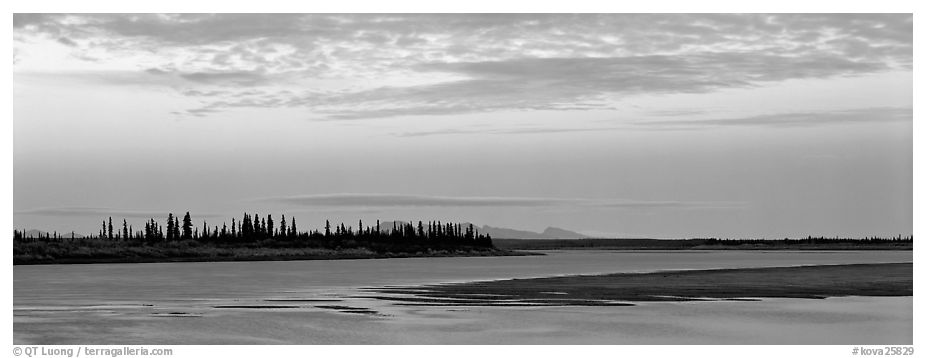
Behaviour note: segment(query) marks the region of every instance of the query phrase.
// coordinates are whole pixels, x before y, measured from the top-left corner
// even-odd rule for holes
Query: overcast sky
[[[691,237],[774,237],[814,235],[862,236],[912,234],[912,17],[908,15],[69,15],[18,15],[14,15],[14,225],[27,229],[96,232],[101,218],[111,216],[140,225],[147,218],[190,210],[195,219],[218,224],[245,211],[295,216],[301,229],[321,227],[327,217],[335,221],[437,219],[534,230],[555,226],[601,236]]]

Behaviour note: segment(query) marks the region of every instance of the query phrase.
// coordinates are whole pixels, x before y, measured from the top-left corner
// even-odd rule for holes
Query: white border
[[[567,12],[677,12],[681,13],[712,12],[887,12],[914,13],[914,68],[920,67],[918,59],[922,59],[922,35],[918,2],[893,0],[832,2],[799,0],[779,0],[771,2],[715,1],[654,1],[636,2],[577,0],[542,3],[521,1],[475,0],[448,2],[420,0],[359,1],[355,0],[296,2],[289,0],[266,0],[245,2],[168,0],[141,3],[126,1],[76,1],[54,0],[35,1],[19,0],[10,4],[11,12],[293,12]],[[649,357],[678,356],[740,357],[745,355],[760,357],[800,356],[805,357],[851,357],[851,346],[720,346],[463,346],[450,348],[442,346],[169,346],[175,349],[174,357],[220,356],[225,357],[286,356],[341,356],[393,357],[426,356],[447,358],[480,356],[535,357],[575,357],[579,355],[609,356],[624,355]],[[2,123],[3,163],[4,172],[2,197],[7,203],[0,221],[8,234],[12,229],[13,177],[13,155],[12,95],[3,99],[6,115]],[[921,102],[916,94],[923,77],[922,73],[914,70],[914,189],[914,237],[923,235],[920,208],[924,193],[915,185],[924,177],[919,160],[923,147],[916,144],[920,129],[917,125],[917,109]],[[4,276],[8,294],[2,297],[5,307],[12,307],[13,275],[11,257],[8,253],[4,258]],[[6,349],[12,348],[12,312],[6,316],[7,333],[4,337]],[[922,330],[914,319],[914,343],[922,348]],[[12,56],[12,35],[4,40],[10,42],[5,48],[9,60]],[[12,70],[7,75],[8,94],[12,92]],[[914,313],[922,310],[920,300],[914,296]],[[923,268],[914,264],[915,277],[923,277]],[[12,13],[6,17],[7,28],[12,30]],[[914,250],[914,261],[918,261],[922,247]],[[914,291],[919,292],[915,279]]]

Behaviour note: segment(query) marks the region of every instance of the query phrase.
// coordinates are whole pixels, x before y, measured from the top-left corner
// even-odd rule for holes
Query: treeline
[[[795,244],[816,245],[839,244],[902,244],[907,243],[912,244],[913,239],[913,235],[904,236],[898,235],[894,237],[889,237],[867,236],[862,238],[830,237],[818,237],[810,236],[795,239],[787,238],[777,240],[757,239],[720,239],[716,238],[696,239],[697,240],[702,240],[704,244],[711,245],[725,245],[729,246],[744,245],[788,245]]]
[[[851,250],[855,249],[864,250],[870,249],[877,250],[881,249],[898,250],[912,249],[913,243],[913,237],[899,235],[894,237],[871,237],[855,238],[833,237],[817,237],[811,236],[794,239],[790,238],[778,239],[731,239],[709,238],[677,239],[557,239],[496,239],[492,241],[497,248],[514,250],[594,249],[631,250],[676,250],[699,249],[785,249],[798,249]]]
[[[144,227],[137,230],[123,218],[121,228],[113,226],[112,218],[103,220],[99,232],[94,235],[77,237],[72,231],[70,235],[48,234],[41,236],[27,235],[24,231],[14,230],[14,242],[62,242],[77,243],[90,240],[150,244],[191,241],[202,243],[234,244],[273,243],[277,247],[281,243],[303,243],[297,246],[313,243],[322,243],[314,246],[332,247],[342,243],[360,247],[362,243],[380,243],[399,244],[403,243],[432,244],[443,247],[458,246],[493,247],[492,238],[487,234],[480,234],[472,224],[446,223],[439,221],[418,221],[416,225],[411,222],[392,222],[390,227],[383,227],[378,219],[374,225],[365,225],[360,219],[355,227],[341,223],[333,226],[327,219],[323,230],[298,231],[295,218],[281,215],[278,224],[272,217],[245,213],[240,220],[233,218],[230,224],[224,221],[221,226],[215,225],[210,226],[207,221],[203,221],[202,226],[194,225],[190,213],[186,212],[182,219],[170,212],[165,222],[159,222],[152,218],[145,222]]]

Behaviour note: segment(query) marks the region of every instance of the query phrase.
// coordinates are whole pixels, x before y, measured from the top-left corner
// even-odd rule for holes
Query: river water
[[[364,288],[543,276],[690,269],[764,267],[823,264],[912,262],[912,251],[545,251],[546,256],[431,258],[311,261],[57,265],[14,266],[14,344],[520,344],[856,344],[912,344],[912,297],[843,297],[820,300],[796,299],[766,299],[756,302],[656,302],[627,307],[413,307],[370,298]]]

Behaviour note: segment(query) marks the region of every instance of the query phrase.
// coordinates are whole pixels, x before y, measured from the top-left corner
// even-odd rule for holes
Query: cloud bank
[[[587,206],[610,208],[718,208],[741,207],[745,203],[735,202],[711,201],[650,201],[619,199],[557,198],[541,197],[471,197],[437,196],[379,193],[338,193],[334,194],[321,194],[299,195],[256,199],[260,201],[311,207],[344,207],[367,208],[390,207],[497,207],[528,208],[551,207]]]
[[[686,128],[702,128],[706,126],[752,126],[775,127],[803,127],[833,124],[878,123],[912,121],[913,115],[913,108],[902,108],[880,107],[878,108],[867,108],[847,110],[827,111],[781,113],[735,118],[680,120],[666,120],[642,122],[636,124],[643,126]]]
[[[127,210],[108,208],[80,207],[50,207],[25,210],[15,211],[15,215],[36,215],[47,216],[70,217],[91,217],[104,218],[108,217],[121,218],[138,218],[142,219],[155,218],[164,218],[173,211],[149,211]],[[196,217],[205,217],[212,218],[223,216],[212,213],[190,213]],[[182,215],[186,212],[175,211],[173,215]]]
[[[206,116],[239,108],[297,108],[323,119],[340,120],[426,115],[443,115],[505,111],[555,110],[568,111],[611,108],[622,98],[650,94],[703,93],[732,88],[749,88],[788,80],[830,78],[912,69],[912,16],[908,14],[536,14],[312,14],[14,14],[14,69],[30,69],[27,44],[45,40],[63,46],[77,58],[104,64],[121,59],[138,59],[137,75],[160,78],[151,85],[167,86],[203,105],[178,111],[177,115]],[[104,71],[99,77],[114,85],[140,83],[129,76],[108,76]]]

